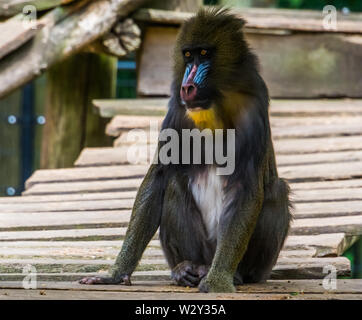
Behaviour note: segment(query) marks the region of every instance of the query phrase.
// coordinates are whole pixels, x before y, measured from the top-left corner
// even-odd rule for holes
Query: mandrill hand
[[[119,284],[124,283],[125,285],[129,286],[131,285],[130,276],[131,275],[119,275],[121,276],[113,277],[96,277],[98,276],[90,277],[86,277],[78,281],[81,284],[93,285],[96,284]]]
[[[225,273],[219,273],[213,272],[211,273],[209,272],[208,276],[202,279],[198,287],[200,292],[206,293],[211,292],[219,293],[223,292],[230,293],[237,291],[236,290],[233,284],[233,278],[232,274],[231,276]]]

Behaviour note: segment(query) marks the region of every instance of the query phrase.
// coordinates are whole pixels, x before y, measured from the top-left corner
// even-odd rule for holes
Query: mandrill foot
[[[209,267],[202,265],[197,265],[189,261],[185,260],[174,267],[171,274],[171,278],[178,284],[176,285],[183,286],[194,287],[198,286],[201,280],[207,275]]]

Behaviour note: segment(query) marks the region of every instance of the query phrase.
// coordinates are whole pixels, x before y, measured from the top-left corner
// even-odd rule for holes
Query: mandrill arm
[[[115,284],[124,283],[127,285],[131,285],[130,278],[132,273],[135,269],[147,245],[154,235],[160,223],[163,197],[162,179],[159,175],[158,165],[151,165],[151,166],[142,183],[136,197],[130,221],[122,248],[112,269],[111,277],[88,277],[78,281],[82,284]]]
[[[256,223],[263,204],[263,192],[261,187],[259,190],[247,199],[240,199],[235,203],[231,205],[220,222],[216,250],[211,267],[207,276],[200,282],[199,289],[202,292],[234,292],[235,288],[233,284],[233,279],[239,263],[242,259],[246,251],[250,239],[255,228]]]

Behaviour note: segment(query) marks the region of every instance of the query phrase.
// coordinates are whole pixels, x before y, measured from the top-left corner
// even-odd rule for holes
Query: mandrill
[[[242,29],[245,21],[222,9],[203,9],[194,17],[185,22],[178,36],[174,54],[174,75],[168,112],[163,122],[162,130],[171,129],[178,133],[181,139],[183,130],[208,130],[214,137],[216,131],[234,130],[234,170],[226,175],[217,174],[218,164],[205,161],[206,148],[193,148],[190,159],[201,158],[199,162],[182,163],[184,149],[178,149],[180,161],[169,164],[158,162],[152,164],[139,189],[124,243],[109,277],[88,277],[79,281],[84,284],[130,284],[130,278],[149,242],[160,226],[160,240],[168,263],[172,271],[171,276],[180,286],[197,286],[201,292],[233,292],[238,284],[260,282],[268,279],[287,235],[291,219],[288,184],[278,177],[268,114],[269,97],[267,88],[259,73],[257,57],[250,50],[244,38]],[[158,138],[158,156],[166,143],[165,139]]]

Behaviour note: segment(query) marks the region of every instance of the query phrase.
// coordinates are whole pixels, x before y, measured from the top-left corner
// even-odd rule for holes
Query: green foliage
[[[352,11],[362,11],[362,1],[358,0],[277,0],[276,3],[278,8],[285,8],[308,9],[317,9],[322,10],[324,6],[329,5],[334,5],[339,11],[344,7],[348,7]]]

